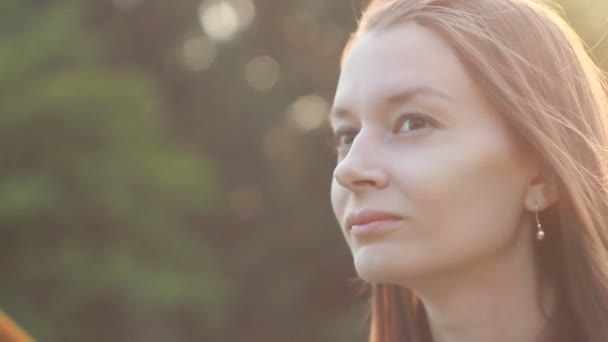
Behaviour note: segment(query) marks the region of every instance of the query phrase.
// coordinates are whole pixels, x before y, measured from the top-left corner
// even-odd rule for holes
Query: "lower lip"
[[[351,230],[351,234],[356,237],[364,237],[376,235],[380,234],[385,233],[394,228],[394,223],[401,220],[381,220],[379,221],[374,221],[366,224],[360,225],[356,225],[352,226]]]

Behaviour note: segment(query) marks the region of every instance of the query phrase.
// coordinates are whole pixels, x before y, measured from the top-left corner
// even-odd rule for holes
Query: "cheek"
[[[514,187],[519,188],[523,180],[521,167],[512,159],[504,148],[478,148],[469,149],[453,148],[451,152],[447,149],[432,156],[428,156],[424,162],[417,163],[420,168],[416,173],[421,179],[417,183],[420,190],[425,192],[430,202],[441,206],[436,209],[448,209],[474,203],[479,204],[485,202],[489,204],[495,201],[508,198]]]
[[[334,178],[331,185],[331,200],[332,208],[338,224],[338,228],[342,233],[347,244],[351,249],[353,248],[352,243],[342,224],[345,218],[349,195],[347,189],[339,185]]]
[[[400,187],[411,206],[413,217],[420,229],[417,233],[429,244],[430,249],[437,255],[451,254],[446,258],[457,259],[465,253],[475,253],[481,251],[474,248],[492,248],[505,243],[514,235],[523,206],[525,184],[524,169],[507,141],[500,140],[495,137],[472,142],[453,140],[451,144],[427,151],[422,154],[409,156],[417,160],[411,160],[407,167],[401,167]]]

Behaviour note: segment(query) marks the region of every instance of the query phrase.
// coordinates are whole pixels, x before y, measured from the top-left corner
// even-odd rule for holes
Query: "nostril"
[[[373,180],[369,179],[360,179],[362,180],[357,180],[353,181],[353,185],[358,186],[375,186],[376,184],[377,183]]]

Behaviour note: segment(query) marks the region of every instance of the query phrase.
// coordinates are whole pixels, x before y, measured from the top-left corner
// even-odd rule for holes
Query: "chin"
[[[407,255],[402,247],[397,250],[382,245],[366,245],[358,248],[353,254],[354,264],[356,272],[361,279],[369,283],[376,283],[393,284],[406,286],[419,278],[424,278],[429,275],[430,268],[427,262],[422,262],[422,255],[417,258],[413,255]]]
[[[387,248],[381,248],[387,246],[367,245],[358,248],[353,254],[355,270],[360,278],[365,281],[371,283],[394,283],[397,279],[402,277],[408,271],[403,269],[404,267],[402,259],[393,251]]]

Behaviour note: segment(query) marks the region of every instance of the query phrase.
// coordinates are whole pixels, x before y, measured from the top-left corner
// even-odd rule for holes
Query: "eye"
[[[415,113],[406,113],[400,116],[397,120],[395,124],[393,133],[409,132],[410,131],[418,130],[430,127],[436,127],[437,125],[436,121],[432,119],[428,116],[424,114],[420,113]]]
[[[353,142],[355,138],[358,133],[358,129],[350,128],[342,128],[344,129],[339,129],[334,132],[333,139],[333,145],[335,149],[340,150],[348,149]]]

